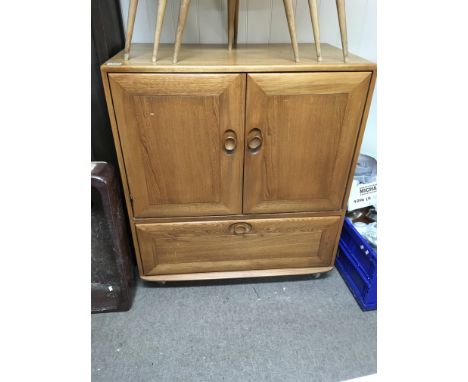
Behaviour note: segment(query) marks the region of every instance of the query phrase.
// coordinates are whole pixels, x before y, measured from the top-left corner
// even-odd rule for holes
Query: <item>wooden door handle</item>
[[[244,222],[240,222],[238,223],[234,223],[229,226],[229,228],[230,232],[236,235],[242,235],[250,232],[252,228],[252,226],[248,223]]]
[[[237,146],[237,138],[236,133],[232,130],[227,130],[224,134],[224,148],[226,153],[228,154],[232,154],[235,150]]]
[[[249,132],[248,137],[247,145],[251,153],[253,154],[257,153],[260,149],[263,143],[263,139],[262,134],[260,129],[254,128]]]

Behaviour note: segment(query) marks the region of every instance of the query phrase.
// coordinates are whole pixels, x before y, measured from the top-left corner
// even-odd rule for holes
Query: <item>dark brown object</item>
[[[358,222],[362,222],[366,224],[369,224],[375,222],[377,218],[377,212],[374,206],[369,206],[363,208],[347,212],[346,216],[351,219],[353,223]]]
[[[124,44],[124,35],[119,0],[93,0],[91,3],[91,114],[91,161],[104,161],[110,163],[116,168],[118,166],[103,88],[102,79],[100,72],[100,65],[123,48]]]
[[[100,65],[124,47],[124,33],[119,0],[92,0],[91,5],[91,129],[91,161],[106,161],[118,170],[118,165],[106,103],[100,70]],[[92,289],[92,311],[102,311],[124,309],[117,307],[120,303],[115,290],[110,294],[115,296],[110,300],[107,287],[112,284],[100,284],[99,280],[104,280],[107,273],[113,274],[118,271],[115,261],[112,245],[112,237],[103,208],[99,188],[92,188],[92,224],[93,230],[98,227],[104,228],[101,233],[102,237],[99,241],[92,238],[94,259],[92,263],[92,281],[95,285]],[[125,221],[124,238],[127,248],[132,239],[128,232],[128,221]],[[121,193],[121,181],[117,170],[113,175]],[[126,216],[126,210],[122,199],[118,207],[125,210],[120,215]],[[115,264],[106,269],[104,265],[110,263]],[[99,288],[99,285],[105,285],[107,289]],[[106,282],[110,282],[113,278],[108,278]]]
[[[129,309],[132,301],[134,281],[135,280],[131,258],[131,253],[123,208],[114,170],[111,165],[103,162],[95,163],[91,173],[91,192],[92,198],[91,219],[91,296],[92,312],[99,312],[119,310],[124,311]]]

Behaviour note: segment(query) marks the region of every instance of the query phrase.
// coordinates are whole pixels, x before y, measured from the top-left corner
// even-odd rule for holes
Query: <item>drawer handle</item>
[[[226,153],[228,154],[232,154],[235,150],[237,146],[237,138],[236,133],[232,130],[227,130],[224,134],[224,148]]]
[[[250,224],[243,222],[239,223],[235,223],[230,225],[229,228],[230,232],[236,235],[242,235],[250,232],[252,228],[252,227]]]
[[[253,154],[257,153],[260,149],[263,143],[263,139],[262,134],[260,129],[254,128],[249,132],[247,145],[249,149],[251,154]]]

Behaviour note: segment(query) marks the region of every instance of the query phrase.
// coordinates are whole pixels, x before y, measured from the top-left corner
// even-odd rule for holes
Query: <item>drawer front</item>
[[[281,219],[256,219],[177,223],[136,224],[138,238],[144,275],[157,275],[208,272],[317,267],[332,265],[333,251],[339,230],[340,216],[329,216],[327,217],[291,218]]]

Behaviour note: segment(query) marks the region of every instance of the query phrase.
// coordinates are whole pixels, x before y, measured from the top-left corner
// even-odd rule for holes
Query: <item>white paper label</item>
[[[353,184],[348,202],[348,210],[350,211],[361,208],[367,207],[372,205],[375,206],[377,205],[377,181],[372,183],[358,184]]]

